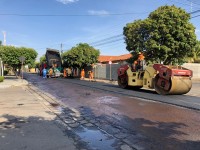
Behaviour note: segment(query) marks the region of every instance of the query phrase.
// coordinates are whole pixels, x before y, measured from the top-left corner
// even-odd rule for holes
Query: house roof
[[[98,59],[98,62],[102,62],[100,63],[105,62],[114,61],[118,61],[123,60],[121,61],[126,60],[132,57],[132,55],[130,54],[123,54],[125,55],[114,56],[100,55]]]

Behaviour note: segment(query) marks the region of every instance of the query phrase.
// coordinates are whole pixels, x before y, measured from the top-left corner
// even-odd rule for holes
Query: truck
[[[62,62],[59,50],[47,48],[46,51],[45,58],[46,56],[46,65],[47,73],[48,71],[47,77],[59,77],[64,73],[60,73],[63,71],[62,66]]]

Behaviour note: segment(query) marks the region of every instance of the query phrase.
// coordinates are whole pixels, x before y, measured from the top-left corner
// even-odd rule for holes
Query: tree
[[[162,6],[156,10],[151,13],[147,19],[143,20],[137,20],[132,23],[128,23],[124,28],[125,41],[127,45],[127,50],[132,52],[134,54],[138,53],[139,51],[144,53],[146,61],[159,63],[162,62],[165,64],[177,63],[179,64],[183,63],[185,58],[192,55],[192,50],[196,44],[195,28],[189,21],[190,15],[182,9],[174,6]]]
[[[85,43],[81,43],[73,47],[68,51],[63,53],[62,56],[64,62],[64,66],[67,67],[84,68],[84,67],[92,64],[97,62],[100,52],[91,46]]]
[[[25,58],[24,66],[25,65],[32,64],[34,63],[37,56],[37,52],[34,49],[30,48],[21,47],[7,46],[1,46],[0,49],[0,56],[5,64],[7,64],[12,67],[14,68],[12,69],[19,69],[21,67],[21,63],[19,59],[20,56],[24,56]]]
[[[40,58],[40,63],[42,63],[46,62],[46,58],[45,55],[42,55]]]
[[[200,41],[197,41],[197,42],[194,48],[194,53],[193,51],[194,54],[193,55],[194,59],[198,59],[199,56],[200,58]]]

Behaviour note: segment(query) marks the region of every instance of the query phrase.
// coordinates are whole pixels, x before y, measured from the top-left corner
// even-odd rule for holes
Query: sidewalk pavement
[[[18,79],[13,77],[9,77],[4,80],[4,82],[0,83],[0,144],[0,150],[25,150],[23,149],[31,150],[76,150],[74,145],[74,141],[65,135],[60,127],[58,126],[57,121],[59,120],[55,114],[52,111],[49,105],[44,99],[30,91],[27,86],[22,86],[28,84],[27,80]]]
[[[5,78],[3,82],[0,82],[0,89],[5,88],[16,86],[19,86],[28,85],[28,81],[27,81],[24,79],[22,79],[13,75],[11,76],[4,76],[4,78]]]

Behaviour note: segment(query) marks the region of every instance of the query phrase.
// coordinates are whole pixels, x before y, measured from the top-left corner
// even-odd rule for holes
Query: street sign
[[[19,58],[20,62],[24,63],[23,62],[25,61],[25,57],[24,56],[20,56]]]

